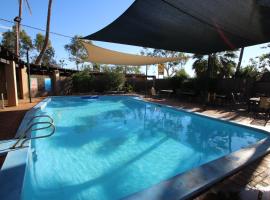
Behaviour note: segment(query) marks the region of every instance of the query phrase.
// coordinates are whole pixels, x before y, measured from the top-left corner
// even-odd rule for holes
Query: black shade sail
[[[270,0],[136,0],[119,18],[103,29],[91,35],[85,37],[84,39],[103,41],[132,45],[154,48],[201,54],[205,54],[227,50],[231,50],[242,47],[268,42],[270,41]]]

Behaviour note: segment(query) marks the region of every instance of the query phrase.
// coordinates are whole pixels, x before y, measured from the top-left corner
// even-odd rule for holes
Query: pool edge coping
[[[145,189],[132,194],[122,199],[129,200],[141,199],[154,200],[162,199],[165,197],[160,192],[166,190],[165,195],[170,196],[170,199],[188,199],[201,192],[214,184],[235,173],[247,165],[265,155],[270,151],[270,132],[251,125],[246,125],[233,121],[213,117],[200,113],[177,107],[145,100],[141,96],[131,95],[98,95],[101,96],[113,96],[130,97],[133,99],[147,103],[158,105],[178,111],[180,111],[199,116],[235,125],[265,133],[269,136],[249,146],[236,151],[195,168],[179,174],[173,177]],[[29,147],[22,150],[9,152],[0,171],[0,182],[6,182],[5,187],[0,187],[0,194],[6,194],[4,200],[14,199],[20,199],[25,175],[25,168],[27,164],[28,153],[30,145]],[[49,96],[27,111],[16,133],[17,137],[30,114],[35,112],[39,109],[43,109],[52,98],[65,97],[67,96]],[[11,181],[10,177],[6,177],[5,171],[19,166],[23,166],[24,171],[20,171],[19,175],[14,171],[13,176],[17,178]],[[256,154],[250,156],[249,160],[244,160],[243,155],[252,153],[254,150]],[[230,164],[224,171],[220,170],[221,167],[225,160],[227,165]],[[20,155],[20,159],[18,163],[13,159]],[[80,97],[85,95],[79,95],[70,97]],[[198,175],[203,175],[202,177],[198,178]],[[21,163],[23,159],[25,163]],[[7,188],[12,189],[7,191]],[[258,148],[260,152],[257,152]],[[174,181],[177,185],[175,186]]]

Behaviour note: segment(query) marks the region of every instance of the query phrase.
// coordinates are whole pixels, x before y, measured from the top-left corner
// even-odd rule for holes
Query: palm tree
[[[224,52],[216,53],[209,55],[211,59],[207,59],[207,57],[203,55],[195,55],[192,57],[196,60],[193,64],[193,69],[194,69],[197,76],[198,77],[204,77],[208,76],[214,78],[227,78],[233,75],[233,72],[236,65],[235,61],[234,61],[237,57],[236,53],[233,51],[226,51]],[[209,60],[213,62],[209,63]]]
[[[241,65],[244,51],[244,47],[243,46],[240,50],[240,53],[238,62],[235,73],[235,77],[237,77],[239,74],[241,70]]]
[[[208,62],[205,56],[197,54],[196,53],[193,57],[194,60],[195,58],[195,62],[193,64],[192,69],[194,70],[197,77],[202,77],[206,76],[206,74],[208,66]]]
[[[237,55],[235,51],[224,51],[226,52],[217,53],[215,58],[216,60],[216,65],[220,66],[219,67],[219,70],[218,77],[223,78],[228,78],[232,76],[233,76],[235,67],[236,67],[235,59],[237,58]]]
[[[49,42],[50,27],[51,15],[52,4],[53,0],[49,0],[48,9],[47,17],[46,32],[44,43],[40,53],[37,58],[35,62],[35,64],[40,65],[43,57],[48,46]]]

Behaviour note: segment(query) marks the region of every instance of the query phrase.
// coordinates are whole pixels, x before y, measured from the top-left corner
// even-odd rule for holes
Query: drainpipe
[[[26,54],[27,52],[27,65],[28,79],[28,90],[30,103],[32,103],[31,90],[31,84],[30,80],[31,82],[30,78],[30,74],[31,76],[30,71],[29,56],[29,51],[28,48]]]
[[[2,109],[6,108],[5,107],[4,100],[4,95],[5,94],[1,93],[2,105]]]

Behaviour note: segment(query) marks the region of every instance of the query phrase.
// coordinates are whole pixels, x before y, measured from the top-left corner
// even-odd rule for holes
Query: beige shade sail
[[[125,53],[115,51],[99,47],[89,43],[85,42],[83,42],[83,44],[87,50],[88,54],[88,61],[95,63],[102,64],[126,65],[133,66],[137,66],[148,65],[157,64],[176,61],[181,59],[178,57],[173,57],[167,58],[163,57],[159,57],[143,56]]]

